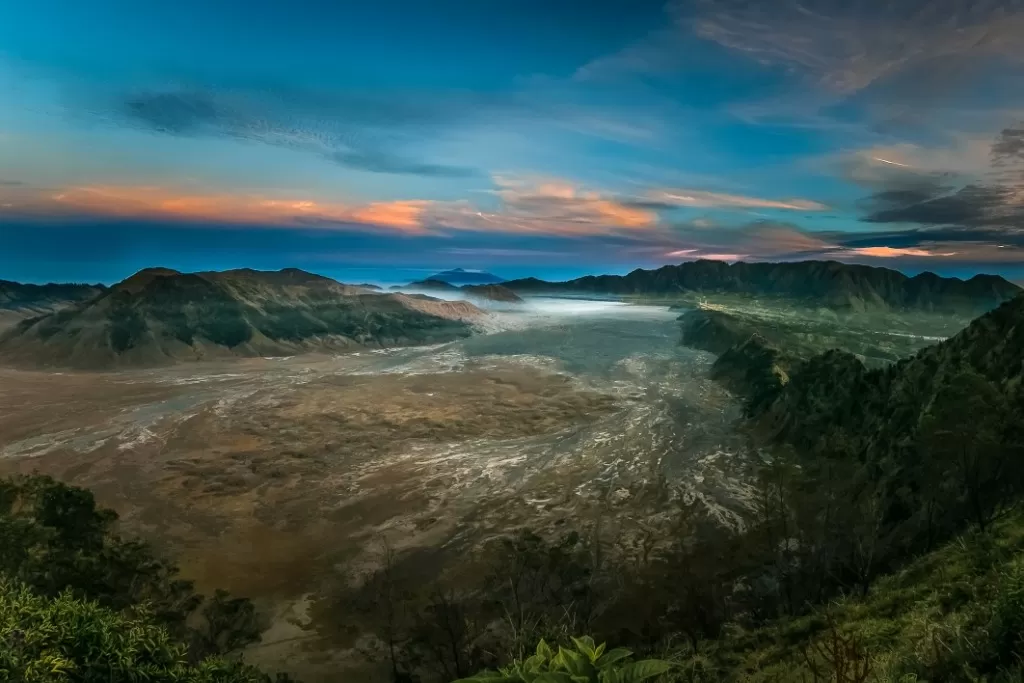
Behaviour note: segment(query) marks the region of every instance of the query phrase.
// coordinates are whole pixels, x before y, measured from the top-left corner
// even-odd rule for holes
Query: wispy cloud
[[[994,163],[1000,166],[1021,163],[1024,159],[1024,122],[1002,130],[992,147],[991,152]]]
[[[1024,28],[1024,6],[1017,0],[901,0],[897,2],[826,0],[668,0],[664,25],[641,40],[582,65],[575,74],[576,81],[627,83],[692,75],[695,61],[707,57],[706,43],[713,43],[782,78],[775,87],[745,97],[742,88],[722,93],[727,98],[720,113],[752,125],[812,131],[861,140],[885,138],[894,132],[911,136],[943,132],[945,115],[960,116],[948,109],[962,103],[952,95],[969,89],[978,79],[1000,73],[1003,104],[1019,96]],[[965,112],[964,118],[977,118],[977,112]],[[985,103],[989,108],[1001,106],[995,101]],[[851,107],[859,113],[851,118]]]
[[[366,172],[444,177],[466,177],[476,173],[471,168],[410,158],[396,150],[409,142],[438,135],[438,126],[449,124],[455,116],[454,111],[424,103],[419,105],[396,98],[315,95],[304,92],[221,90],[194,88],[166,88],[129,93],[112,112],[115,120],[164,134],[195,137],[223,137],[246,140],[315,154],[340,165]]]
[[[846,179],[874,191],[860,202],[864,221],[871,223],[902,223],[907,225],[1016,228],[1024,221],[1024,148],[1017,127],[1004,129],[996,138],[973,137],[960,139],[956,145],[930,149],[908,144],[871,148],[841,155],[834,164]]]
[[[213,222],[229,224],[332,228],[347,228],[354,224],[412,233],[455,231],[581,236],[654,229],[659,217],[654,211],[631,206],[606,193],[580,187],[564,180],[532,181],[502,177],[496,178],[493,193],[499,205],[485,209],[466,200],[446,201],[411,199],[354,204],[306,198],[245,193],[209,192],[153,186],[107,185],[74,186],[44,191],[13,186],[0,193],[0,214],[23,216],[82,216],[159,219],[171,219],[190,224]]]
[[[201,225],[205,223],[306,227],[329,227],[339,225],[365,224],[406,232],[423,232],[422,217],[430,203],[422,201],[375,202],[361,205],[351,205],[298,198],[235,193],[215,193],[181,190],[152,186],[96,185],[69,187],[54,191],[17,192],[1,195],[0,215],[23,217],[94,217],[174,220],[185,225]]]
[[[439,225],[456,229],[561,235],[586,235],[605,234],[616,231],[645,231],[655,227],[659,219],[658,213],[650,209],[634,206],[609,193],[582,187],[563,179],[544,179],[498,176],[494,178],[495,188],[492,192],[498,201],[498,207],[486,209],[466,201],[438,203],[432,207],[431,217]]]
[[[909,186],[940,181],[947,184],[959,180],[977,180],[991,171],[992,136],[986,135],[958,136],[948,144],[927,147],[910,143],[889,144],[842,152],[827,159],[825,167],[853,183],[867,187],[889,187],[895,184]]]
[[[744,0],[697,0],[698,11],[691,24],[696,34],[766,64],[781,66],[800,73],[836,92],[855,92],[897,72],[941,57],[996,56],[1021,60],[1020,38],[1024,33],[1024,7],[1014,0],[902,0],[898,2],[845,2],[841,0],[763,0],[755,3]]]
[[[1024,254],[1024,232],[1014,235],[1004,232],[942,229],[936,230],[923,229],[857,233],[833,231],[807,231],[794,224],[765,221],[757,221],[743,225],[715,229],[697,228],[688,223],[677,225],[668,240],[651,246],[665,258],[687,260],[707,258],[726,260],[778,261],[812,259],[832,259],[870,262],[874,261],[957,262],[1010,262],[1021,259]]]
[[[688,189],[674,189],[651,192],[647,195],[647,199],[656,204],[677,207],[750,209],[774,209],[796,211],[828,211],[828,206],[820,202],[807,199],[791,199],[775,200],[756,197]]]

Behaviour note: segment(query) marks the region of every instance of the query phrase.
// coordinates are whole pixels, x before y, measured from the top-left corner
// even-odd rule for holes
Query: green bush
[[[144,681],[148,683],[265,683],[270,680],[257,670],[239,663],[216,658],[208,658],[194,665],[189,664],[185,647],[174,642],[166,630],[154,623],[152,614],[141,608],[116,613],[95,603],[78,599],[68,590],[52,599],[37,595],[25,585],[0,576],[0,680],[25,683],[132,683]]]
[[[124,539],[112,532],[117,516],[113,511],[98,507],[90,491],[65,485],[43,475],[0,480],[0,575],[24,585],[43,598],[55,598],[66,593],[116,612],[147,604],[153,623],[166,629],[174,640],[187,644],[193,659],[233,651],[259,639],[260,630],[251,602],[219,592],[210,599],[196,593],[191,582],[179,579],[177,566],[157,557],[146,543]]]
[[[1003,663],[1011,663],[1018,653],[1024,653],[1024,562],[1016,561],[1000,575],[997,585],[993,618],[990,629],[992,645],[997,658]]]
[[[632,651],[620,648],[606,651],[606,644],[595,645],[593,638],[585,636],[580,638],[572,638],[575,649],[560,647],[556,653],[543,639],[538,645],[535,654],[524,660],[518,661],[496,672],[484,672],[454,683],[639,683],[657,678],[668,672],[673,666],[668,662],[657,660],[632,661]]]

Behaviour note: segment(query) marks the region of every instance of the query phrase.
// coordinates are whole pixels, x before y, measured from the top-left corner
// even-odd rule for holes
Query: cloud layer
[[[423,233],[444,230],[586,236],[624,230],[652,230],[660,218],[654,211],[625,204],[609,194],[582,188],[561,180],[532,181],[500,177],[495,179],[497,206],[485,210],[465,200],[451,201],[412,199],[355,204],[276,195],[215,192],[154,186],[110,185],[74,186],[51,191],[15,186],[0,189],[0,216],[54,216],[99,218],[170,219],[197,224],[207,223],[332,228],[348,228],[355,224],[379,229]]]
[[[441,23],[408,1],[400,13],[371,4],[355,29],[317,22],[264,2],[230,35],[234,8],[218,0],[183,11],[195,36],[222,36],[216,44],[167,38],[159,12],[127,16],[113,0],[97,0],[85,15],[45,16],[29,3],[18,10],[37,22],[38,31],[8,34],[0,71],[0,225],[154,224],[183,227],[191,240],[205,230],[241,231],[412,245],[451,257],[570,260],[647,265],[690,258],[763,259],[829,258],[915,264],[1024,262],[1024,3],[1018,0],[674,0],[625,4],[505,5],[478,12],[464,3]],[[327,2],[314,4],[322,15],[341,21],[347,13]],[[88,41],[69,36],[85,18],[94,23]]]
[[[128,93],[111,109],[110,117],[163,134],[197,137],[224,137],[251,141],[315,154],[340,165],[367,172],[460,178],[473,175],[474,169],[410,158],[395,150],[402,146],[403,137],[437,135],[439,126],[451,123],[456,110],[447,106],[439,107],[427,101],[416,103],[393,97],[315,95],[305,91],[266,89],[260,91],[171,87],[162,89]]]
[[[998,57],[1021,61],[1020,37],[1024,34],[1024,7],[1014,0],[901,0],[897,2],[822,0],[697,0],[698,13],[691,21],[696,34],[765,64],[783,66],[835,92],[855,92],[901,71],[941,58]]]

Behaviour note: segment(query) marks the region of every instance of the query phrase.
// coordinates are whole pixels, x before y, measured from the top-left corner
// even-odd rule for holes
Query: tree
[[[430,588],[419,612],[415,615],[408,646],[413,654],[424,666],[448,680],[464,676],[481,665],[482,654],[476,649],[476,641],[486,628],[486,620],[476,602],[456,591],[436,583]]]
[[[152,614],[141,607],[119,613],[103,607],[96,602],[77,599],[69,589],[52,598],[38,595],[24,584],[0,576],[0,680],[30,683],[192,683],[269,683],[271,679],[252,667],[217,658],[208,658],[193,664],[189,663],[185,646],[175,642],[165,628],[155,622]]]
[[[945,382],[936,394],[921,421],[920,440],[932,458],[932,466],[938,469],[938,479],[950,479],[956,484],[957,502],[983,533],[996,518],[1006,510],[1017,490],[1018,466],[1005,436],[1010,414],[1005,397],[994,383],[967,367]]]
[[[41,596],[54,598],[67,592],[76,597],[118,612],[145,603],[153,621],[164,627],[175,640],[190,644],[193,660],[238,649],[258,640],[260,632],[250,600],[230,597],[221,590],[209,601],[194,591],[193,583],[180,579],[177,566],[158,557],[146,542],[124,539],[112,532],[117,513],[97,506],[90,491],[58,482],[47,476],[32,475],[0,481],[0,573],[26,585]]]
[[[218,588],[212,597],[205,601],[200,612],[202,618],[192,633],[191,655],[195,658],[201,658],[213,655],[237,651],[249,644],[258,641],[262,630],[256,616],[255,609],[251,601],[244,598],[232,598],[228,592]]]
[[[516,534],[498,540],[486,551],[489,568],[484,589],[497,605],[499,614],[511,633],[511,652],[514,657],[524,657],[525,650],[542,637],[557,637],[567,628],[587,628],[593,612],[594,600],[592,581],[595,559],[579,532],[571,532],[552,542],[529,530],[520,530]]]

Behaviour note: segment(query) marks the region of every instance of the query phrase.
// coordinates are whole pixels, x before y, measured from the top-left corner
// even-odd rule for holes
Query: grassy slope
[[[814,680],[804,649],[827,674],[832,667],[815,652],[815,644],[828,639],[832,622],[840,634],[855,641],[870,662],[872,681],[955,680],[1021,680],[1020,664],[1007,657],[1016,644],[1004,641],[1004,637],[1020,637],[1019,628],[1024,618],[1020,602],[1024,587],[1024,514],[1019,512],[1001,521],[988,536],[975,534],[962,537],[912,562],[906,568],[877,582],[866,597],[842,599],[805,617],[781,621],[771,626],[747,632],[735,626],[726,636],[703,644],[695,655],[692,651],[674,653],[686,680],[748,681],[753,682]]]
[[[1019,510],[998,523],[987,535],[972,533],[908,562],[899,572],[877,580],[866,596],[845,598],[806,617],[777,621],[770,626],[747,631],[735,626],[721,638],[704,643],[697,653],[674,653],[684,661],[682,680],[769,681],[816,680],[805,653],[825,672],[817,680],[924,681],[1024,680],[1024,537],[1024,511]],[[1024,300],[1017,299],[982,317],[951,340],[928,349],[886,371],[868,372],[852,357],[835,351],[816,358],[795,382],[815,391],[790,393],[809,400],[785,403],[782,412],[801,423],[803,436],[846,425],[849,439],[864,441],[851,452],[906,462],[900,445],[946,374],[968,366],[996,383],[1006,394],[1010,406],[1020,406],[1020,326]],[[835,632],[864,651],[872,668],[866,680],[837,676],[816,648]],[[832,373],[814,377],[813,366]],[[874,419],[852,419],[863,411]],[[839,372],[849,364],[858,372]],[[720,364],[733,349],[719,357]],[[804,437],[803,446],[814,445]]]

